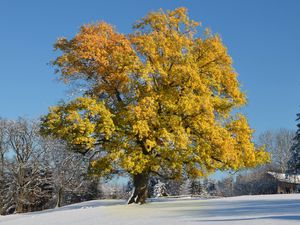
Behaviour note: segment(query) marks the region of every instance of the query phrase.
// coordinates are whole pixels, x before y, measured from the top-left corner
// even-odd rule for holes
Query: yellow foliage
[[[243,106],[246,102],[245,94],[241,91],[236,72],[232,66],[232,61],[220,37],[207,30],[200,35],[196,33],[201,24],[190,19],[185,8],[179,8],[172,11],[165,11],[152,12],[135,24],[133,33],[126,35],[118,33],[111,25],[103,22],[83,26],[75,37],[70,40],[62,38],[57,41],[55,48],[61,51],[61,55],[53,62],[61,76],[61,79],[72,84],[84,84],[88,89],[83,96],[69,103],[51,108],[49,113],[43,119],[42,128],[43,132],[65,140],[78,151],[82,152],[100,150],[91,165],[94,172],[102,175],[121,168],[132,174],[147,172],[159,172],[173,174],[176,178],[185,172],[191,176],[204,176],[218,169],[238,169],[255,166],[267,162],[270,156],[262,149],[256,149],[252,141],[252,131],[243,115],[233,115],[232,110]]]
[[[41,131],[45,134],[50,134],[55,137],[60,138],[66,140],[69,144],[74,145],[79,148],[83,152],[90,149],[93,149],[97,140],[99,135],[103,136],[105,139],[109,139],[112,135],[115,129],[115,127],[112,118],[113,116],[105,106],[103,102],[98,102],[94,99],[90,98],[85,98],[81,97],[67,104],[63,104],[56,107],[50,108],[50,112],[46,116],[42,118],[42,126]]]

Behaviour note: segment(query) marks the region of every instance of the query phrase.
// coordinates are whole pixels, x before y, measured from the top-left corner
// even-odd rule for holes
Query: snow
[[[0,225],[103,225],[144,225],[161,224],[184,225],[199,224],[203,225],[236,224],[244,224],[242,225],[255,224],[275,225],[282,224],[300,224],[300,194],[283,194],[277,195],[243,196],[237,197],[213,199],[207,199],[209,200],[188,198],[182,199],[161,199],[157,200],[153,199],[150,203],[143,205],[126,205],[126,201],[120,200],[99,200],[86,202],[72,205],[56,209],[32,213],[11,215],[7,216],[0,216]]]
[[[300,184],[300,175],[288,175],[284,173],[269,172],[267,173],[271,175],[279,181],[289,183],[296,184]]]

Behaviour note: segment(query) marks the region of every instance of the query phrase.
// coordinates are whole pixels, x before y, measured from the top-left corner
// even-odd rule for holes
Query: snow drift
[[[245,225],[250,224],[300,224],[300,194],[292,194],[286,195],[273,195],[245,196],[205,200],[188,198],[182,199],[152,199],[149,204],[141,205],[126,205],[126,201],[118,200],[103,200],[91,201],[46,211],[5,216],[0,216],[0,224],[3,225],[97,225],[131,225],[170,224],[174,225],[183,224],[207,224],[211,225],[218,224],[241,224]]]

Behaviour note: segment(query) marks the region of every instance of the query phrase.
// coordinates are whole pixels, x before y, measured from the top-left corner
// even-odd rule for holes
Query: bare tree
[[[0,214],[3,214],[4,210],[5,201],[4,197],[6,184],[7,183],[5,177],[5,167],[6,159],[5,155],[7,151],[7,146],[6,131],[5,120],[4,120],[0,118]]]
[[[39,132],[40,128],[39,123],[20,118],[16,121],[0,120],[0,214],[9,214],[15,212],[19,213],[44,209],[80,201],[94,199],[97,195],[97,179],[93,179],[88,176],[88,169],[89,161],[84,159],[80,154],[68,150],[66,145],[61,141],[41,136]]]
[[[10,172],[7,177],[10,185],[7,189],[6,197],[8,204],[9,202],[12,208],[13,204],[16,212],[24,212],[36,210],[36,209],[41,207],[51,196],[51,189],[50,184],[51,177],[49,176],[50,171],[45,170],[41,160],[43,153],[44,153],[41,144],[41,138],[38,133],[38,124],[24,119],[20,119],[16,121],[7,121],[7,143],[11,158],[7,164],[7,168]]]
[[[259,145],[265,145],[266,149],[270,152],[271,156],[272,164],[271,166],[280,172],[283,173],[286,171],[287,167],[287,163],[290,157],[290,149],[293,143],[293,139],[296,133],[292,130],[284,129],[280,129],[276,131],[266,131],[259,135],[258,139]]]
[[[268,168],[264,167],[262,167],[249,171],[244,171],[238,174],[235,181],[234,186],[234,195],[245,195],[270,194],[275,194],[277,191],[276,187],[277,183],[277,181],[267,174]]]
[[[51,170],[53,179],[52,182],[54,189],[54,198],[56,201],[56,207],[61,207],[63,203],[63,200],[67,193],[71,194],[75,194],[79,195],[84,193],[87,189],[91,181],[87,176],[88,166],[88,161],[83,160],[82,155],[73,152],[68,150],[66,145],[62,141],[54,139],[49,138],[45,138],[43,144],[46,151],[46,157],[47,167]]]
[[[218,196],[222,196],[227,197],[234,196],[234,180],[232,175],[229,175],[223,179],[219,181],[218,182],[216,186],[216,193]]]
[[[6,124],[5,120],[4,120],[0,118],[0,177],[2,177],[4,172],[5,158],[5,154],[7,151],[6,131],[6,127],[5,124]]]

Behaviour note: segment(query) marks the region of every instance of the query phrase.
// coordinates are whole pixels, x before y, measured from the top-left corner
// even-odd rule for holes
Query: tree
[[[85,192],[88,187],[90,180],[87,173],[87,167],[86,163],[79,154],[67,150],[67,146],[61,141],[49,138],[45,138],[43,141],[43,147],[45,152],[43,161],[48,169],[52,175],[51,184],[53,188],[55,203],[56,207],[60,207],[64,204],[63,200],[67,192],[70,194],[81,194]]]
[[[7,140],[6,135],[7,137],[6,121],[0,118],[0,180],[2,176],[3,178],[5,163],[5,155],[8,149],[7,146]]]
[[[199,195],[205,197],[209,196],[210,187],[210,183],[208,179],[195,179],[190,181],[190,185],[189,190],[190,188],[190,194],[193,195]]]
[[[268,165],[269,169],[274,170],[276,170],[276,172],[284,173],[287,169],[287,167],[288,161],[291,155],[290,149],[293,143],[293,139],[295,135],[293,130],[283,129],[278,129],[280,130],[273,131],[269,130],[264,132],[259,135],[258,140],[259,145],[265,145],[266,148],[270,154],[271,158],[271,164]]]
[[[83,26],[73,39],[59,38],[55,45],[55,49],[60,50],[61,54],[53,63],[62,80],[78,88],[78,98],[51,108],[48,114],[43,117],[41,130],[43,134],[50,135],[65,140],[74,150],[83,154],[94,152],[91,164],[91,171],[100,175],[116,173],[122,171],[131,174],[134,187],[133,194],[127,203],[144,203],[147,196],[148,182],[150,174],[163,176],[168,175],[175,179],[184,176],[195,177],[204,176],[218,169],[236,169],[255,166],[268,161],[268,154],[261,148],[256,149],[252,141],[252,130],[243,114],[233,114],[232,110],[243,106],[246,102],[246,97],[240,89],[237,74],[232,66],[232,61],[219,36],[207,30],[200,35],[196,33],[201,24],[190,19],[185,8],[179,8],[172,11],[152,12],[135,24],[133,33],[128,35],[120,34],[109,24],[102,22]]]
[[[185,180],[179,179],[169,179],[164,177],[156,176],[151,176],[149,180],[148,195],[150,197],[156,197],[158,192],[159,193],[161,192],[156,188],[160,187],[160,190],[163,191],[165,190],[165,193],[170,196],[177,196],[181,194],[186,190],[182,190],[184,185]],[[163,196],[162,193],[161,196]],[[159,184],[158,186],[156,185]]]
[[[287,173],[295,175],[295,174],[299,175],[300,173],[300,124],[299,122],[297,126],[298,128],[294,138],[294,142],[291,148],[290,149],[290,158],[288,162],[288,166]],[[297,121],[300,120],[300,113],[298,113],[297,116]]]
[[[6,121],[0,118],[0,215],[4,213],[5,209],[5,201],[4,196],[6,191],[7,179],[5,179],[6,175],[5,166],[7,162],[5,155],[6,155],[8,149],[7,146],[7,138]]]
[[[62,141],[49,138],[43,138],[39,133],[39,123],[22,118],[15,121],[0,119],[0,214],[10,214],[16,212],[20,213],[25,212],[41,210],[61,205],[86,200],[90,200],[96,197],[97,193],[98,180],[92,179],[88,175],[88,164],[79,153],[68,151],[66,146]]]
[[[216,189],[217,189],[216,192],[217,196],[229,197],[234,196],[234,180],[232,175],[230,175],[217,182]]]
[[[154,197],[158,198],[159,197],[163,197],[168,196],[166,185],[166,184],[162,182],[159,179],[157,183],[154,187],[154,192],[153,190],[154,194],[153,192]]]
[[[236,176],[236,179],[234,185],[234,195],[249,195],[268,194],[275,194],[277,193],[277,189],[278,181],[277,181],[267,173],[269,169],[269,168],[264,167],[260,167],[253,170],[248,171],[244,171]]]
[[[50,171],[47,170],[41,160],[43,154],[43,150],[41,144],[41,138],[38,134],[39,128],[38,124],[24,119],[20,119],[16,121],[6,121],[6,133],[7,150],[10,156],[10,160],[6,164],[7,173],[5,175],[6,184],[5,196],[4,194],[6,214],[14,210],[19,213],[38,210],[36,209],[43,209],[45,205],[51,197],[52,190],[51,185],[51,176],[49,176]]]

